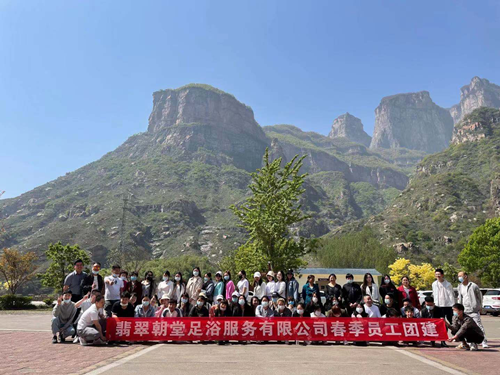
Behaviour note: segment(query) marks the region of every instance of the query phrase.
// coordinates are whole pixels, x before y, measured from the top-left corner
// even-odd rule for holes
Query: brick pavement
[[[71,373],[76,374],[88,371],[89,367],[93,367],[97,364],[102,365],[134,352],[144,349],[143,345],[102,347],[82,347],[69,341],[65,343],[51,344],[51,332],[16,332],[0,331],[0,357],[3,361],[0,365],[0,374],[4,375],[30,373],[48,374],[53,373],[67,374]]]

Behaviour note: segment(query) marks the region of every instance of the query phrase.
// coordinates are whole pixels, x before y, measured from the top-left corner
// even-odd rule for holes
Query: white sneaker
[[[470,343],[470,351],[477,351],[478,349],[477,344],[475,343]]]
[[[79,344],[80,342],[79,338],[80,337],[76,336],[73,341],[74,344]]]
[[[489,345],[485,342],[482,343],[482,348],[484,349],[489,348]]]

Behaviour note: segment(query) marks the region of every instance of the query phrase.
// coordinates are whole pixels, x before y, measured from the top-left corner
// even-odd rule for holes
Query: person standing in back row
[[[443,315],[450,325],[452,322],[453,312],[452,307],[455,303],[455,297],[452,285],[444,278],[444,271],[439,268],[435,270],[435,275],[436,281],[433,282],[432,287],[434,301],[435,305],[441,308]],[[441,344],[443,347],[447,347],[447,343],[443,342]]]
[[[293,300],[296,306],[299,301],[299,284],[295,278],[294,273],[292,269],[287,270],[286,292],[286,296],[288,301]]]
[[[482,294],[478,286],[474,283],[470,281],[466,272],[462,271],[458,273],[459,286],[458,284],[458,303],[464,305],[464,313],[473,319],[477,325],[482,331],[484,336],[484,339],[482,343],[482,348],[488,348],[488,346],[484,328],[482,324],[480,314],[482,307]]]
[[[123,281],[119,277],[120,272],[121,268],[119,265],[112,265],[112,275],[104,278],[105,288],[105,301],[104,308],[107,317],[112,317],[112,307],[115,303],[120,301],[120,296],[123,289]]]
[[[349,272],[346,276],[347,283],[344,285],[342,289],[344,306],[348,311],[349,314],[352,314],[354,310],[361,302],[362,298],[362,293],[361,288],[358,284],[354,282],[354,276]]]
[[[83,296],[81,289],[82,284],[87,275],[83,270],[84,265],[82,259],[77,259],[74,263],[74,271],[67,275],[64,281],[63,291],[71,291],[72,296],[71,299],[74,303],[78,302]]]
[[[193,276],[189,279],[187,284],[186,287],[186,292],[189,296],[189,302],[192,306],[196,304],[203,285],[203,279],[201,276],[201,271],[199,267],[195,267],[193,270],[192,274]]]

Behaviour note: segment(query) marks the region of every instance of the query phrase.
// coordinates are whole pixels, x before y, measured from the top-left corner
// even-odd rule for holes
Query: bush
[[[45,298],[43,301],[47,306],[52,307],[53,303],[55,299],[56,298]]]
[[[13,310],[32,309],[37,308],[31,304],[32,298],[20,295],[8,294],[0,297],[0,310]]]

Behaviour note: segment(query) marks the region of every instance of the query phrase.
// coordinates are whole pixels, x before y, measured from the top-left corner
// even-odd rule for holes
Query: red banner
[[[311,341],[441,341],[448,339],[445,323],[443,319],[366,318],[254,318],[230,317],[226,318],[107,318],[106,337],[110,341],[215,341],[219,340],[246,341],[281,341],[288,340]]]

